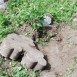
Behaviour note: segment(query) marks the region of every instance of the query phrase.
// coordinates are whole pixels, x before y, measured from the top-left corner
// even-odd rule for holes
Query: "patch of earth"
[[[77,30],[72,29],[71,27],[66,25],[67,24],[62,23],[60,24],[59,24],[56,31],[57,31],[57,35],[54,39],[49,41],[48,45],[43,47],[39,46],[41,50],[41,52],[42,50],[44,54],[47,55],[48,61],[51,66],[51,67],[50,71],[45,70],[47,71],[46,72],[44,71],[40,77],[77,77]]]
[[[29,37],[33,37],[32,36],[34,32],[33,30],[29,24],[23,23],[23,25],[18,28],[15,29],[17,30],[15,30],[17,34],[20,34],[25,35]]]

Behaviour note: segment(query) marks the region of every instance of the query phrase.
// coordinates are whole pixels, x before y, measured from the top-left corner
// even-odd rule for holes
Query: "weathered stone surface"
[[[0,0],[0,10],[5,10],[6,8],[6,3],[5,5],[4,0]]]
[[[16,60],[19,56],[19,54],[20,56],[22,52],[24,52],[24,56],[22,58],[21,63],[24,67],[25,63],[27,67],[28,68],[32,67],[34,63],[38,63],[37,64],[35,68],[38,69],[42,69],[45,65],[46,67],[46,59],[45,61],[43,53],[36,49],[35,44],[34,46],[33,40],[29,38],[24,36],[25,35],[18,35],[14,33],[10,34],[3,40],[3,41],[0,48],[1,48],[0,53],[1,55],[7,58],[9,58],[13,60]]]
[[[45,14],[44,16],[43,27],[51,27],[52,22],[53,22],[52,18],[49,14]]]

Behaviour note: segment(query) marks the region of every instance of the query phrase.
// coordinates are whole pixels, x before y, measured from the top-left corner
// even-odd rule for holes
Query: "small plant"
[[[35,40],[35,42],[41,44],[43,46],[47,45],[49,41],[55,37],[56,37],[56,34],[52,33],[51,33],[47,35],[46,34],[42,35],[44,36],[40,38],[36,37]]]
[[[0,66],[2,64],[4,60],[3,57],[0,56]]]
[[[38,77],[40,73],[38,70],[38,72],[34,70],[35,71],[31,71],[31,72],[26,69],[26,68],[27,67],[23,68],[21,66],[19,67],[15,67],[13,68],[12,77]]]
[[[41,71],[33,70],[32,71],[27,69],[25,65],[25,67],[22,67],[22,66],[18,65],[18,62],[13,61],[9,63],[9,66],[10,66],[9,71],[7,71],[1,67],[0,67],[0,77],[39,77]],[[1,62],[1,64],[0,65],[2,65],[3,63]],[[2,58],[1,58],[2,59]],[[2,61],[3,61],[3,60]]]

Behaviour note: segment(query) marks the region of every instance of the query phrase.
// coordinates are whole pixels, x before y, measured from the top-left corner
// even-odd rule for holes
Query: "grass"
[[[0,39],[6,36],[7,34],[12,32],[15,31],[15,28],[20,26],[21,25],[25,22],[30,24],[31,25],[33,29],[37,29],[41,26],[42,26],[43,15],[46,13],[49,13],[52,17],[53,15],[54,20],[58,22],[70,22],[71,20],[71,18],[72,14],[76,12],[77,10],[77,1],[71,2],[71,0],[65,0],[67,1],[63,0],[35,0],[37,1],[33,0],[9,0],[7,4],[7,6],[6,11],[0,11]]]
[[[8,65],[9,65],[9,71],[8,71],[8,68],[4,68],[4,70],[1,65],[3,65],[5,61],[7,63],[4,59],[5,59],[0,56],[0,77],[38,77],[40,74],[41,71],[38,70],[33,70],[32,71],[27,69],[25,65],[25,67],[23,67],[20,64],[18,64],[18,62],[15,61],[9,61]],[[8,67],[6,66],[6,67]],[[6,64],[7,65],[7,64]]]
[[[26,67],[22,68],[21,66],[15,66],[17,67],[12,67],[12,72],[9,73],[4,70],[0,67],[0,77],[38,77],[40,75],[40,71],[34,71],[36,70],[31,71],[27,70],[27,68]]]

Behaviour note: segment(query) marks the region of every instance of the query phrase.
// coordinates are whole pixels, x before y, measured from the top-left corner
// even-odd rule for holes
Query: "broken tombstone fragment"
[[[44,65],[45,67],[47,63],[45,59],[44,60],[44,56],[43,53],[36,49],[35,44],[34,46],[33,40],[29,38],[24,36],[25,35],[18,35],[14,33],[11,34],[9,34],[3,41],[0,47],[0,54],[5,57],[8,58],[13,59],[11,60],[16,60],[19,56],[20,58],[20,56],[23,52],[23,56],[21,60],[21,63],[24,67],[24,65],[28,66],[26,67],[29,68],[33,67],[36,62],[36,64],[34,68],[39,70],[44,68]]]

